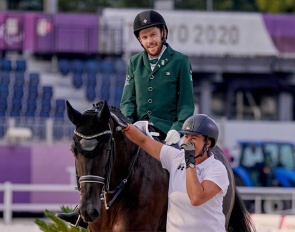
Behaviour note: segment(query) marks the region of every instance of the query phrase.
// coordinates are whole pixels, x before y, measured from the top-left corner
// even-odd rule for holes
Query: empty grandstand
[[[65,115],[65,101],[69,100],[78,109],[85,110],[98,100],[107,100],[110,105],[119,106],[128,59],[132,55],[142,49],[133,34],[131,27],[134,16],[138,13],[138,9],[105,9],[99,14],[47,14],[39,12],[0,12],[0,47],[2,54],[0,65],[0,141],[4,142],[7,129],[11,127],[23,127],[32,129],[33,139],[39,141],[60,141],[71,138],[72,128]],[[289,28],[294,28],[295,17],[291,15],[270,15],[242,13],[210,13],[190,11],[167,11],[162,12],[167,21],[169,32],[168,41],[172,47],[189,55],[192,64],[194,87],[197,111],[219,118],[251,120],[293,121],[295,117],[294,108],[294,62],[295,46],[294,41],[295,33]]]

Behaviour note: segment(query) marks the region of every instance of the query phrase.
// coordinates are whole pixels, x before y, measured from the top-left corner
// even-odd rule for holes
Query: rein
[[[79,185],[78,189],[80,190],[81,188],[81,184],[84,183],[93,183],[102,184],[103,186],[102,192],[100,196],[102,201],[104,201],[105,208],[108,210],[116,199],[117,199],[123,189],[123,188],[127,182],[139,153],[140,149],[138,146],[136,154],[133,158],[129,167],[127,176],[120,182],[118,186],[116,186],[113,190],[109,190],[109,184],[110,176],[115,157],[116,157],[115,140],[113,136],[113,135],[110,124],[109,125],[110,129],[94,135],[87,136],[80,133],[75,130],[74,134],[84,139],[90,139],[97,138],[101,136],[106,134],[110,134],[111,138],[109,142],[111,146],[111,157],[110,157],[108,173],[106,174],[107,178],[100,176],[92,175],[88,175],[80,176],[78,179]],[[107,203],[107,194],[114,194],[113,198],[109,201]],[[82,155],[85,151],[81,150]],[[111,115],[114,116],[113,112]],[[85,153],[89,153],[89,151],[88,151]],[[113,162],[111,162],[112,160],[113,158]],[[116,114],[115,117],[117,117]]]

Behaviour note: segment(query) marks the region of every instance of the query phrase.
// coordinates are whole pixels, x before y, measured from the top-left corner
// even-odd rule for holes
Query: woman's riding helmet
[[[182,128],[183,129],[178,132],[185,134],[200,134],[204,136],[209,138],[211,141],[211,148],[215,146],[217,142],[219,133],[219,130],[217,125],[213,119],[204,114],[198,114],[190,117],[185,121]]]
[[[134,35],[135,35],[137,39],[140,31],[140,30],[148,28],[154,26],[163,26],[163,27],[167,32],[166,34],[168,34],[168,30],[166,23],[163,17],[157,12],[153,10],[145,10],[147,11],[143,11],[140,13],[135,17],[133,25]],[[167,35],[166,38],[167,40]]]

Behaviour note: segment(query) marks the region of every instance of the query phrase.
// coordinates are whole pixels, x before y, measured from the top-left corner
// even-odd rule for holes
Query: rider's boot
[[[88,225],[87,223],[83,221],[83,220],[80,216],[78,211],[79,207],[76,207],[74,211],[71,213],[57,213],[55,216],[75,226],[79,226],[87,229]]]
[[[87,223],[83,221],[79,214],[79,206],[77,205],[74,210],[73,212],[69,213],[57,213],[55,216],[75,226],[79,226],[87,229],[88,225]],[[77,188],[80,192],[79,185],[79,178],[76,171],[76,173]]]

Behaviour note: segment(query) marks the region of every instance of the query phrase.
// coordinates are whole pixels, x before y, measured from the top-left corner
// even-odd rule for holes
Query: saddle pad
[[[161,135],[157,132],[150,132],[148,128],[149,124],[149,122],[147,121],[138,121],[133,124],[135,126],[146,135],[151,138],[154,139],[154,137],[157,137]]]

